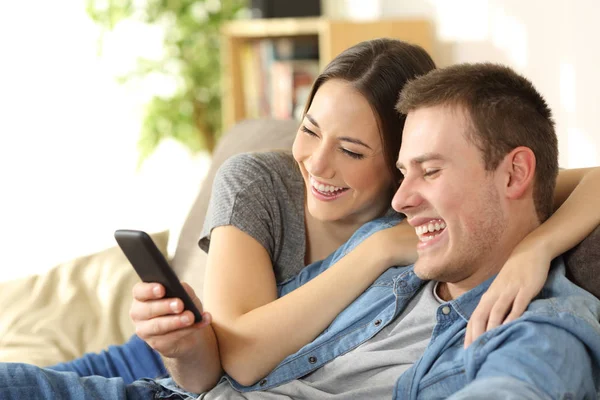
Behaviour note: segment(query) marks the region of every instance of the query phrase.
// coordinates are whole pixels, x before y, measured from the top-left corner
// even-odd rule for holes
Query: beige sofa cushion
[[[43,274],[0,283],[0,362],[24,362],[44,366],[71,360],[87,352],[98,352],[109,345],[122,343],[134,333],[134,327],[128,316],[131,299],[131,289],[139,279],[120,249],[115,247],[61,264]],[[150,235],[163,254],[167,253],[168,232]]]

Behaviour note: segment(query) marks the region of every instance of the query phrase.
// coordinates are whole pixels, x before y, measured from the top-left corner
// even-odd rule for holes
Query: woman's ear
[[[507,179],[505,189],[507,197],[514,199],[521,198],[529,189],[533,190],[533,185],[535,177],[536,161],[535,155],[531,149],[527,147],[521,146],[514,149],[504,157],[504,164]]]

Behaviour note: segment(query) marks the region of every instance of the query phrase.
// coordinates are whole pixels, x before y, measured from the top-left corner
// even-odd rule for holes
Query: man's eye
[[[300,129],[302,131],[306,133],[311,136],[317,136],[316,133],[308,129],[306,126],[302,125]]]
[[[439,173],[439,169],[427,169],[429,170],[425,170],[424,176],[428,177],[431,176],[435,175],[438,171]]]

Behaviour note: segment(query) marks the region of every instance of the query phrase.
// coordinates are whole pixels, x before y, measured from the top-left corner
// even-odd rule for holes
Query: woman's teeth
[[[320,192],[324,193],[325,194],[331,193],[345,189],[342,187],[336,187],[334,186],[321,184],[317,182],[311,177],[310,178],[310,182],[313,187]]]

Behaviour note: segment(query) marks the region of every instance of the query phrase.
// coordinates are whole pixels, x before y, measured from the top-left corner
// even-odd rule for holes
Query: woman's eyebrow
[[[320,128],[318,124],[314,118],[309,114],[306,114],[305,116],[315,127]]]
[[[356,144],[361,145],[371,150],[372,150],[370,146],[358,139],[350,137],[348,137],[342,136],[344,137],[339,137],[338,140],[345,141]]]
[[[356,144],[361,145],[371,150],[372,150],[370,146],[367,145],[367,144],[360,140],[355,138],[344,136],[340,137],[338,137],[338,140],[343,141],[345,141]],[[304,115],[309,121],[311,124],[318,128],[320,128],[318,124],[314,118],[309,114]]]

